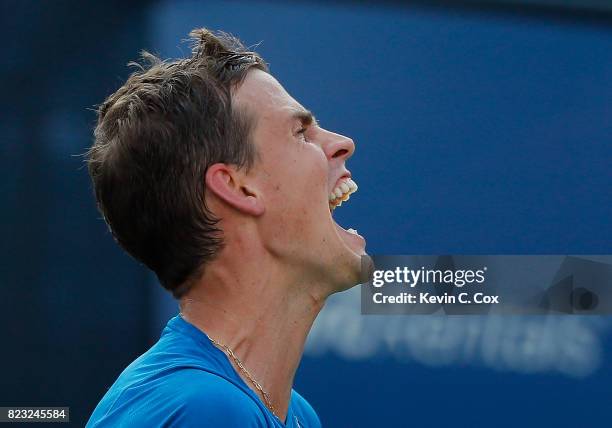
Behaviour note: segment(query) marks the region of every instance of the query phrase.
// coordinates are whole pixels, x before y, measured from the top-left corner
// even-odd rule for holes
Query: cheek
[[[309,221],[310,217],[320,209],[321,203],[327,196],[327,188],[328,168],[325,156],[318,148],[305,146],[293,156],[276,165],[279,173],[273,184],[274,205],[278,207],[285,218],[283,223],[290,221],[301,227],[305,227]]]
[[[327,161],[323,152],[316,147],[310,146],[303,150],[299,159],[295,159],[293,165],[293,170],[295,174],[295,184],[299,183],[299,186],[302,190],[302,200],[306,200],[312,203],[321,199],[323,195],[327,195],[328,167]]]

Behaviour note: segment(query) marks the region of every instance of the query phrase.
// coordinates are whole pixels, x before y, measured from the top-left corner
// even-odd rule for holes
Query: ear
[[[234,167],[221,163],[210,165],[206,172],[205,179],[206,188],[212,192],[219,198],[232,207],[246,214],[256,216],[261,216],[264,212],[264,206],[260,196],[251,188],[246,184],[241,182],[241,177]]]

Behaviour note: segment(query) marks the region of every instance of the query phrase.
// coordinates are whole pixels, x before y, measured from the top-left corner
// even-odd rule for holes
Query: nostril
[[[335,154],[331,157],[336,158],[346,155],[348,152],[349,151],[345,149],[341,149],[334,153]]]

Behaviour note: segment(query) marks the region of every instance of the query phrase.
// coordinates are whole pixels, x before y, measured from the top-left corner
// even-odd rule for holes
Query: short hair
[[[193,43],[191,57],[177,60],[162,60],[146,51],[142,52],[142,64],[129,63],[137,68],[121,88],[107,98],[97,109],[97,125],[94,132],[94,143],[87,153],[87,162],[98,207],[116,241],[132,256],[155,272],[161,284],[177,298],[185,294],[222,247],[223,241],[218,219],[208,209],[205,199],[205,172],[214,163],[232,164],[240,168],[250,168],[256,157],[255,147],[250,138],[255,119],[253,113],[232,105],[232,92],[243,80],[252,67],[269,73],[267,65],[257,53],[248,51],[238,39],[225,33],[217,33],[201,28],[189,33]]]

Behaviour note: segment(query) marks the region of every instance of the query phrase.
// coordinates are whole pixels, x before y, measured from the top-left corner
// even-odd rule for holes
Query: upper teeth
[[[329,204],[331,211],[336,207],[341,205],[343,201],[348,200],[351,194],[357,191],[358,186],[350,177],[336,186],[329,195]]]

